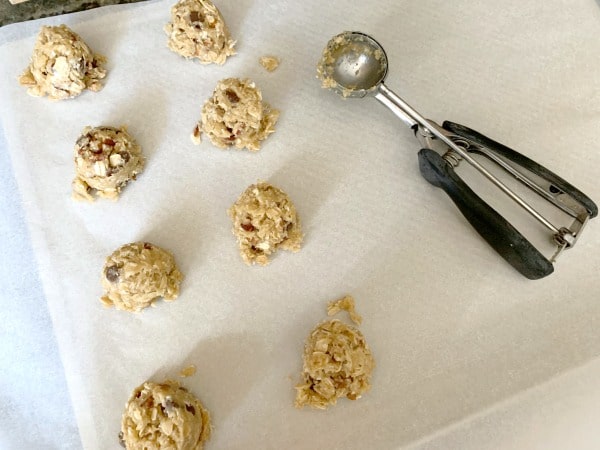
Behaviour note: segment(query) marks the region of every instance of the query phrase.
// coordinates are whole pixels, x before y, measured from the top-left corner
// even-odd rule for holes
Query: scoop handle
[[[452,167],[435,151],[428,149],[421,149],[418,154],[420,171],[423,177],[431,184],[444,190],[468,221],[486,242],[520,273],[529,279],[533,280],[542,278],[552,273],[554,268],[551,262],[547,259],[515,228],[495,210],[484,201],[458,176]]]
[[[598,207],[590,198],[574,186],[548,169],[520,153],[500,143],[493,140],[474,130],[460,124],[448,121],[444,121],[443,128],[470,141],[481,145],[491,150],[495,153],[540,176],[552,183],[556,188],[568,195],[581,205],[586,208],[591,218],[597,217],[598,211]]]

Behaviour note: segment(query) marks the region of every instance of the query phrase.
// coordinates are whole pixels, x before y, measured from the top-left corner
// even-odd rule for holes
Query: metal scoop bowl
[[[419,123],[404,110],[408,108],[414,115],[421,116],[384,84],[388,71],[388,58],[382,46],[372,37],[360,32],[343,32],[330,40],[325,49],[317,67],[318,76],[322,82],[322,87],[331,89],[344,97],[361,98],[367,95],[372,95],[387,107],[410,127],[414,127]],[[426,125],[426,119],[421,118]]]
[[[388,65],[387,56],[380,44],[371,37],[365,34],[357,32],[345,32],[333,38],[329,43],[326,49],[327,56],[322,59],[318,67],[318,71],[321,78],[325,83],[324,87],[332,88],[345,97],[363,97],[376,89],[379,84],[383,82],[387,74]]]

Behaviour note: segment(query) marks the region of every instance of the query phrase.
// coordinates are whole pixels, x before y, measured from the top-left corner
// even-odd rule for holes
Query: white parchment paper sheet
[[[200,66],[168,51],[162,27],[168,20],[171,2],[153,2],[110,8],[2,28],[0,111],[84,447],[115,448],[123,406],[133,388],[145,380],[172,377],[186,364],[196,364],[199,374],[183,381],[212,411],[215,428],[210,448],[397,448],[598,356],[600,352],[598,283],[600,238],[593,220],[576,248],[562,256],[552,277],[529,282],[501,260],[473,231],[444,194],[419,177],[417,162],[418,144],[409,130],[373,99],[345,101],[320,89],[313,75],[322,49],[331,36],[350,28],[373,34],[385,47],[390,61],[388,85],[428,117],[466,124],[522,152],[562,175],[596,200],[600,199],[598,137],[600,113],[600,9],[594,0],[447,2],[441,0],[348,2],[242,0],[217,2],[236,39],[238,54],[221,67]],[[312,327],[323,318],[326,301],[351,292],[364,319],[363,329],[378,362],[371,392],[358,402],[344,401],[326,413],[292,408],[303,342]],[[29,97],[15,79],[27,64],[40,24],[69,24],[96,51],[107,56],[109,72],[104,90],[62,103]],[[248,268],[240,261],[225,210],[247,186],[261,178],[284,189],[297,204],[306,232],[305,248],[298,254],[281,254],[266,268]],[[172,250],[186,277],[178,300],[135,315],[102,308],[99,278],[103,259],[119,245],[143,239]],[[188,136],[218,79],[231,76],[254,78],[266,101],[283,111],[276,130],[258,154],[214,149],[208,141],[194,148]],[[75,203],[70,198],[73,144],[84,125],[127,125],[148,156],[147,168],[117,202]],[[518,211],[505,214],[531,235],[545,232]],[[278,71],[267,74],[257,61],[264,53],[282,58]],[[500,206],[513,207],[490,188],[489,195]]]

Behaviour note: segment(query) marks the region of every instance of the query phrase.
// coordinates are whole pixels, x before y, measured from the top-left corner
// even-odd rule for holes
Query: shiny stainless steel
[[[583,206],[564,193],[552,194],[551,183],[532,173],[525,173],[491,151],[450,133],[434,122],[426,119],[384,84],[388,68],[387,56],[382,46],[374,38],[359,32],[346,32],[331,39],[327,47],[331,51],[333,68],[329,73],[336,84],[332,89],[344,96],[360,98],[371,95],[387,107],[408,126],[416,130],[417,137],[425,147],[439,151],[454,168],[462,159],[466,161],[538,221],[553,233],[553,239],[559,247],[552,260],[556,258],[564,249],[573,246],[579,234],[589,219],[589,215]],[[470,151],[481,153],[547,200],[576,219],[570,228],[558,227],[553,224],[470,155]]]
[[[527,170],[520,166],[513,166],[510,161],[506,160],[489,149],[481,146],[477,146],[468,150],[469,151],[479,153],[483,155],[500,166],[507,172],[514,176],[519,181],[527,186],[539,195],[559,208],[566,213],[573,217],[588,216],[587,210],[579,203],[566,194],[554,187],[551,182]],[[558,190],[554,194],[553,190]]]
[[[574,246],[581,233],[585,227],[590,218],[589,214],[586,213],[584,216],[577,217],[569,229],[564,227],[559,230],[559,233],[554,236],[554,242],[557,244],[558,248],[550,260],[550,262],[555,262],[559,255],[567,248]]]
[[[382,82],[378,86],[374,97],[384,105],[387,107],[411,129],[419,124],[414,119],[403,110],[400,101],[402,100]]]
[[[362,33],[355,32],[351,33],[342,33],[331,40],[328,47],[332,59],[335,63],[331,65],[331,76],[337,81],[334,90],[346,97],[362,98],[374,90],[386,77],[388,68],[387,57],[382,47],[371,37]],[[336,38],[344,45],[338,45]],[[346,36],[351,36],[350,40],[345,40]]]

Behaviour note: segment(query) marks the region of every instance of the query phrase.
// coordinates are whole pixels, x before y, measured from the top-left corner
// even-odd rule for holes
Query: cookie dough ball
[[[345,397],[352,400],[358,399],[364,393],[370,389],[370,378],[375,365],[373,357],[362,333],[356,328],[334,319],[319,324],[311,333],[306,342],[303,357],[303,364],[302,381],[296,388],[296,395],[295,406],[299,408],[307,405],[314,408],[323,409],[336,404],[338,398]]]
[[[262,265],[267,265],[270,261],[268,257],[279,249],[295,252],[300,250],[303,238],[299,219],[294,205],[286,194],[279,189],[265,182],[249,186],[246,190],[228,211],[233,224],[232,232],[236,236],[242,258],[249,265],[256,263]]]
[[[202,450],[205,442],[209,439],[211,431],[210,417],[207,411],[196,397],[174,381],[168,380],[162,383],[145,382],[134,390],[126,405],[122,418],[119,439],[128,450],[166,449],[173,450]]]
[[[145,161],[141,148],[133,138],[129,135],[124,127],[118,128],[103,126],[95,128],[86,127],[76,142],[74,153],[75,168],[76,174],[72,184],[74,199],[94,201],[94,195],[105,198],[117,199],[123,187],[131,180],[135,180],[137,175],[143,170]]]
[[[83,40],[65,25],[58,26],[43,26],[38,36],[31,59],[30,65],[19,78],[20,84],[28,87],[28,93],[33,96],[42,96],[47,95],[51,99],[58,100],[72,98],[81,94],[86,88],[92,91],[99,91],[102,87],[100,80],[106,76],[106,70],[101,66],[105,61],[104,57],[93,53]]]
[[[271,108],[268,104],[262,101],[262,94],[256,87],[255,83],[248,79],[227,78],[220,81],[215,89],[212,97],[206,101],[203,107],[201,118],[192,135],[192,141],[199,145],[202,131],[206,134],[214,145],[220,148],[228,148],[233,146],[239,149],[246,148],[251,151],[259,151],[260,143],[275,131],[274,127],[279,117],[279,111]]]
[[[196,58],[203,64],[215,63],[221,65],[225,63],[227,57],[235,54],[234,46],[236,42],[231,39],[226,25],[220,12],[210,0],[181,0],[171,8],[172,21],[165,26],[165,31],[169,37],[168,45],[171,50],[186,58]]]
[[[182,273],[178,270],[173,255],[168,251],[147,242],[137,242],[124,245],[115,251],[106,259],[102,272],[102,285],[104,289],[104,294],[101,299],[105,306],[114,306],[118,309],[134,312],[138,312],[151,305],[162,296],[165,301],[173,301],[178,297],[180,284],[183,278]]]

